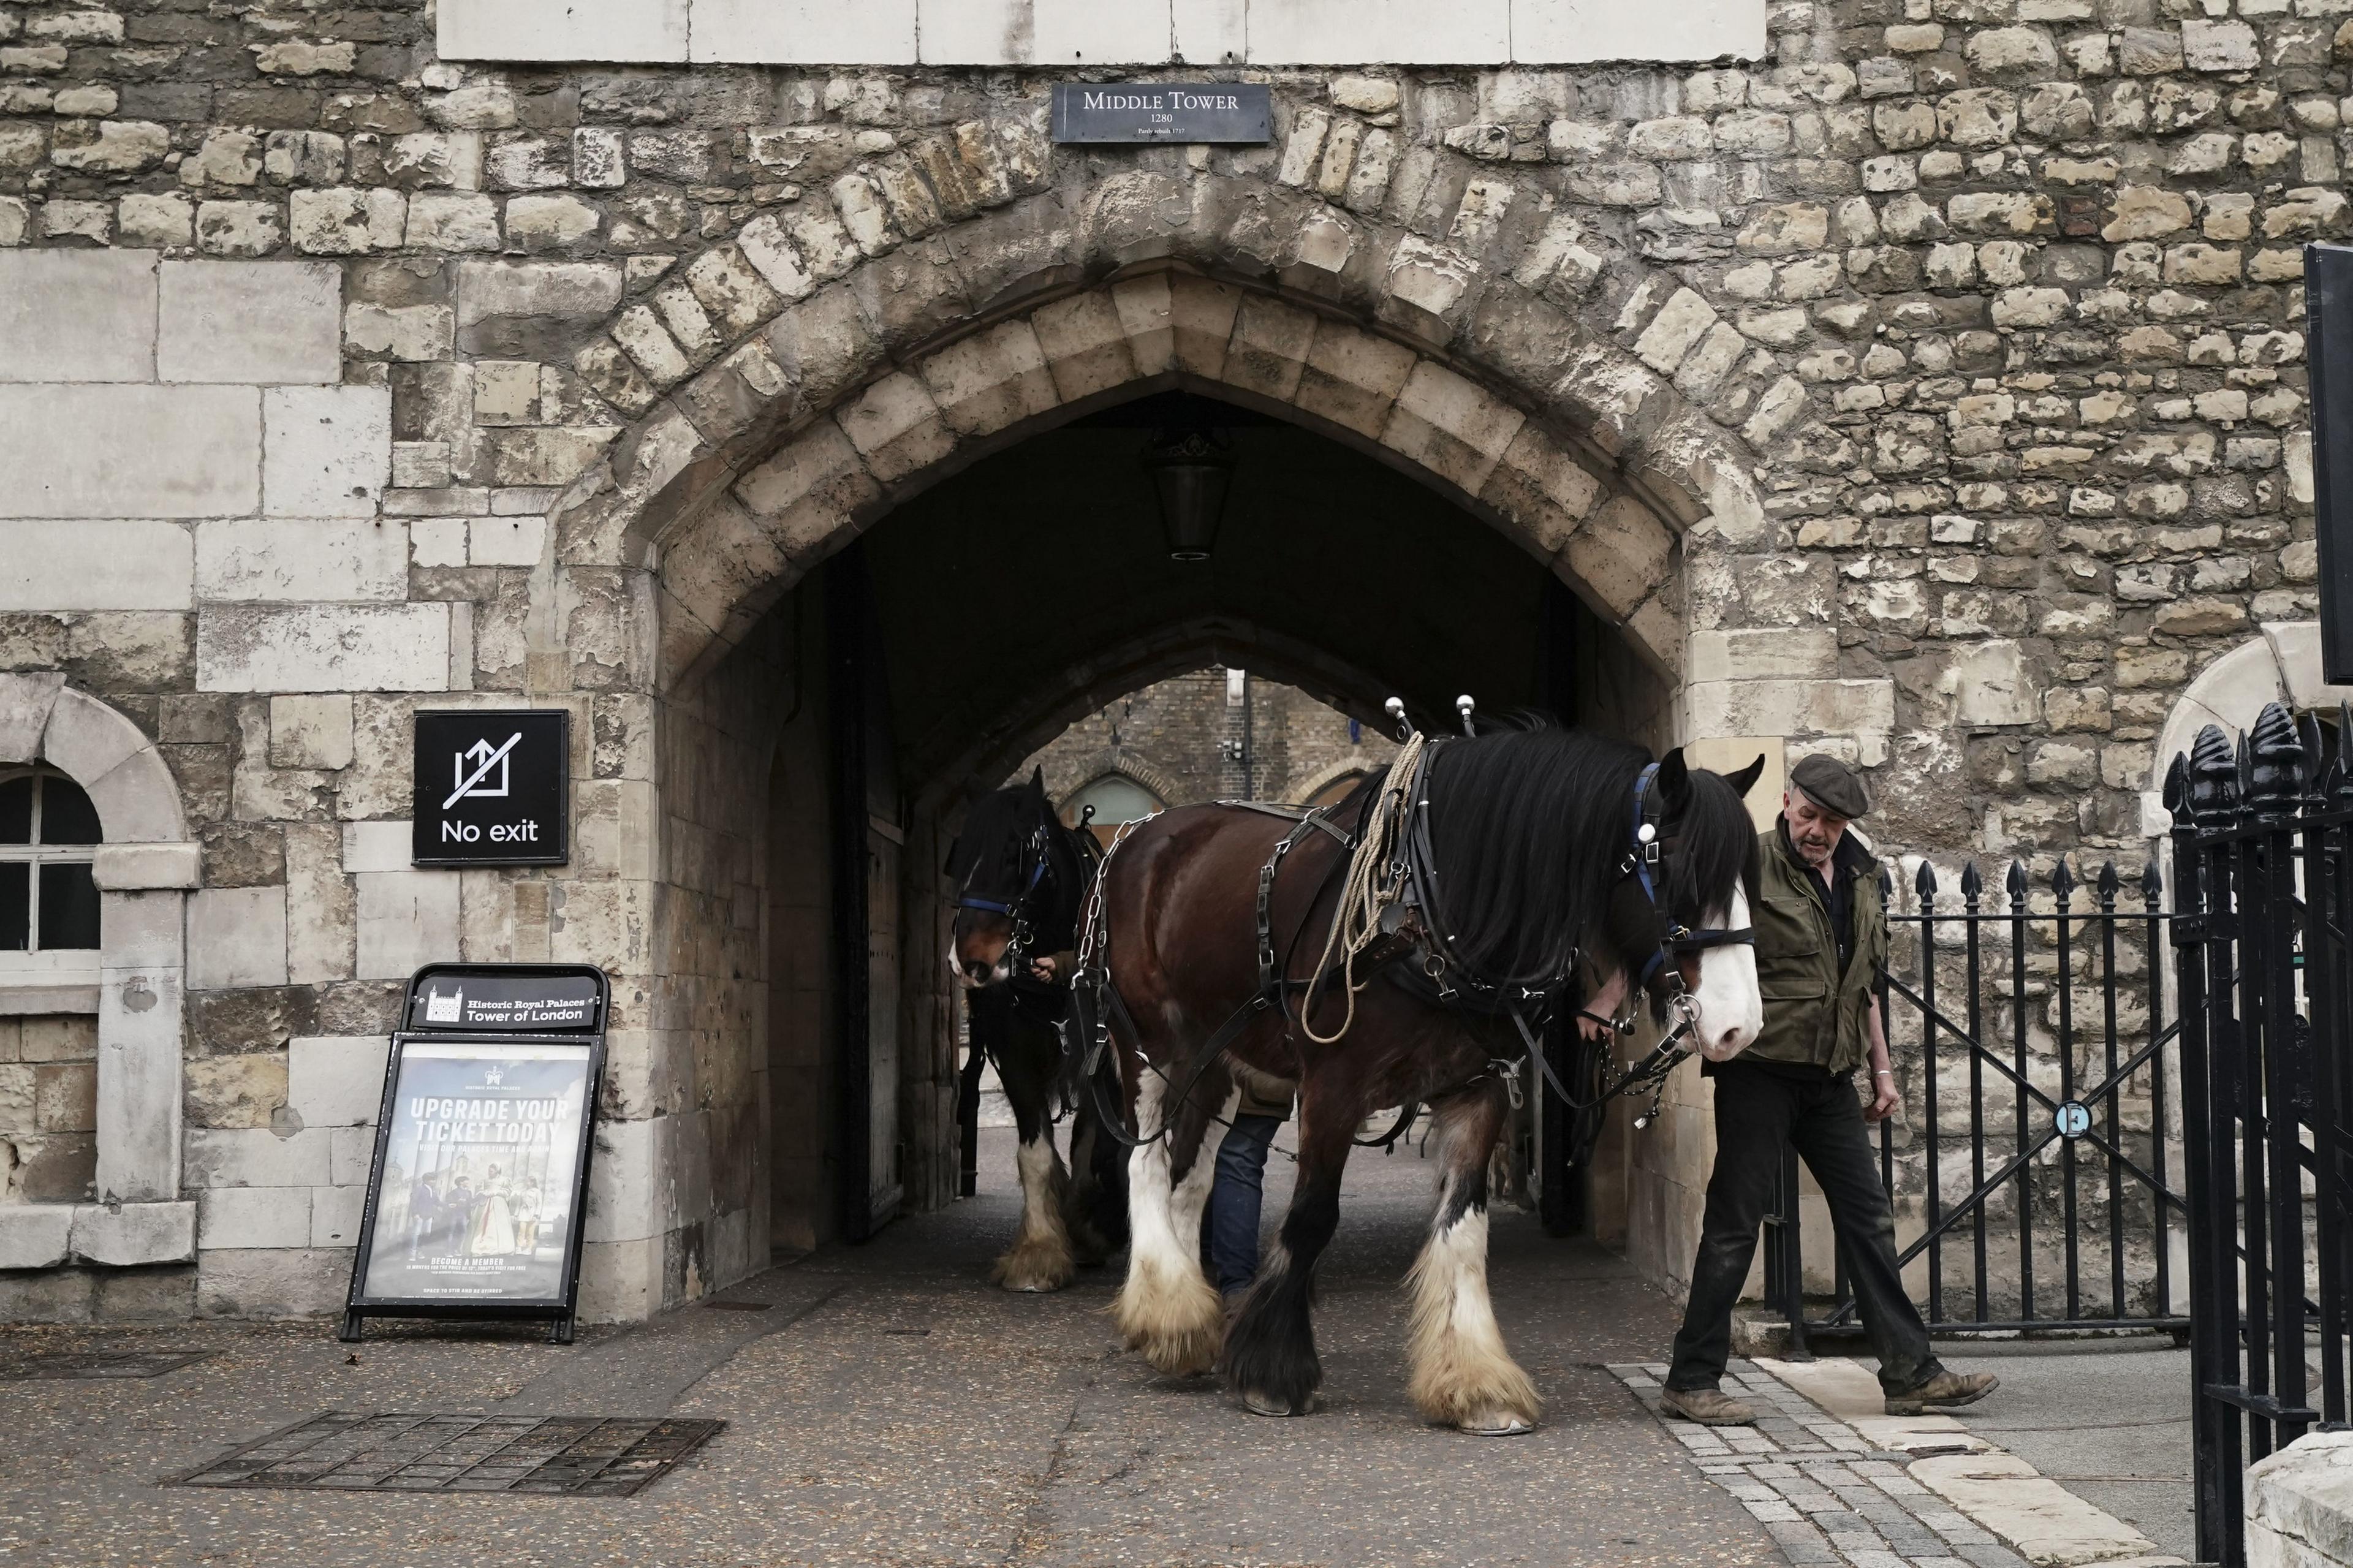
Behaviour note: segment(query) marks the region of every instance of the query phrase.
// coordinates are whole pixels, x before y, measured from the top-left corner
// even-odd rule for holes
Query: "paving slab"
[[[825,1250],[723,1292],[773,1304],[764,1312],[691,1307],[634,1329],[589,1328],[574,1346],[545,1345],[537,1329],[372,1323],[365,1343],[338,1344],[332,1321],[0,1330],[0,1354],[203,1350],[206,1358],[153,1378],[0,1384],[0,1419],[21,1462],[0,1469],[0,1560],[12,1563],[402,1565],[458,1560],[533,1568],[741,1568],[744,1564],[1311,1565],[1763,1564],[1788,1561],[1765,1522],[1685,1459],[1684,1448],[1601,1367],[1653,1354],[1672,1335],[1675,1308],[1600,1247],[1545,1237],[1530,1215],[1504,1210],[1494,1222],[1494,1293],[1507,1338],[1547,1399],[1547,1422],[1530,1436],[1490,1441],[1427,1427],[1404,1399],[1402,1276],[1420,1239],[1435,1167],[1411,1152],[1355,1160],[1318,1320],[1327,1375],[1324,1411],[1299,1421],[1254,1418],[1205,1381],[1172,1384],[1121,1348],[1106,1314],[1116,1278],[1098,1270],[1055,1296],[1012,1295],[987,1285],[987,1264],[1015,1229],[1010,1133],[984,1134],[986,1196],[894,1225],[866,1247]],[[325,1409],[723,1419],[726,1429],[636,1498],[174,1490],[160,1482]],[[1269,1226],[1288,1196],[1290,1165],[1270,1170]]]

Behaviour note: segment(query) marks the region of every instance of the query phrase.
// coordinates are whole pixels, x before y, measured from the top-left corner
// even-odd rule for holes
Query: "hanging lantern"
[[[1212,429],[1196,428],[1164,432],[1145,448],[1141,460],[1155,485],[1171,560],[1196,563],[1208,559],[1214,547],[1234,463],[1226,444]]]

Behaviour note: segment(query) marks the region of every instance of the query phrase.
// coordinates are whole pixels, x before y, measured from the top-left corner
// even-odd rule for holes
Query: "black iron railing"
[[[2076,872],[2063,856],[2052,867],[2041,909],[2024,862],[2010,863],[2000,900],[1990,900],[1974,863],[1962,868],[1955,909],[1925,859],[1912,879],[1915,908],[1890,914],[1894,952],[1879,990],[1881,1015],[1904,1087],[1905,1113],[1879,1129],[1880,1170],[1899,1217],[1900,1261],[1924,1265],[1926,1317],[1935,1332],[2188,1326],[2176,1306],[2171,1236],[2186,1211],[2168,1152],[2169,1058],[2179,1026],[2165,1025],[2163,882],[2153,862],[2141,870],[2133,908],[2112,861],[2094,875],[2086,908]],[[1805,1316],[1797,1161],[1790,1153],[1767,1237],[1767,1297],[1789,1318],[1795,1352],[1804,1354],[1807,1334],[1852,1328],[1855,1310],[1841,1258],[1827,1314]],[[1893,880],[1883,871],[1882,894],[1894,910]]]
[[[2196,1497],[2200,1560],[2239,1568],[2244,1563],[2243,1468],[2314,1427],[2348,1421],[2348,1293],[2353,1195],[2346,1157],[2353,1109],[2342,1057],[2353,1037],[2353,960],[2346,942],[2353,913],[2353,711],[2342,712],[2333,745],[2310,714],[2298,721],[2274,703],[2236,743],[2217,727],[2201,731],[2190,756],[2175,758],[2166,782],[2178,889],[2173,941],[2182,1013],[2182,1113],[2189,1211],[2189,1265]]]

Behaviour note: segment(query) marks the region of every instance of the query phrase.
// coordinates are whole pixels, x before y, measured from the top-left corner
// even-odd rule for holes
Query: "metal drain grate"
[[[0,1352],[0,1381],[124,1379],[152,1378],[208,1357],[211,1351],[187,1352],[100,1352],[12,1354]]]
[[[744,1300],[711,1300],[704,1303],[706,1309],[711,1310],[754,1312],[770,1310],[775,1304],[771,1302]]]
[[[712,1420],[598,1417],[488,1416],[480,1415],[326,1412],[263,1437],[167,1484],[211,1488],[532,1493],[628,1497],[659,1478],[726,1426]]]

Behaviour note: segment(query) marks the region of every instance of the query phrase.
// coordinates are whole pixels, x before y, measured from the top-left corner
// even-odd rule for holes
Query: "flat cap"
[[[1871,810],[1871,803],[1861,778],[1849,767],[1830,755],[1816,753],[1801,759],[1789,774],[1791,784],[1824,809],[1847,819],[1861,817]]]

